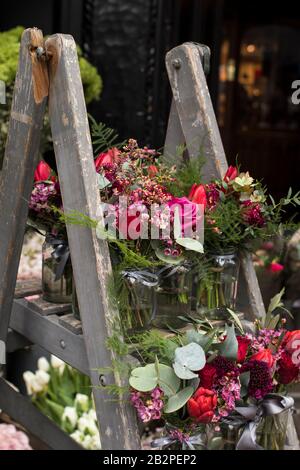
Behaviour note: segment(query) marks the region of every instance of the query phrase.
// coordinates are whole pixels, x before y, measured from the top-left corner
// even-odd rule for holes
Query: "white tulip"
[[[34,373],[30,371],[27,371],[23,373],[23,377],[26,387],[28,396],[33,394],[33,383],[35,380],[35,375]]]
[[[75,399],[75,407],[80,411],[84,412],[89,410],[89,398],[87,395],[83,394],[77,393]]]
[[[87,435],[84,437],[83,444],[82,442],[83,447],[87,450],[93,450],[93,437],[89,435]]]
[[[57,357],[53,355],[51,355],[51,361],[50,359],[51,365],[54,369],[59,369],[60,373],[63,373],[64,369],[66,365],[64,361],[63,361]]]
[[[97,417],[95,409],[90,409],[88,413],[88,417],[92,420],[96,422],[97,422]]]
[[[73,407],[68,406],[66,407],[65,408],[62,417],[62,422],[69,422],[72,428],[75,429],[78,419],[78,417],[76,409]]]
[[[92,436],[98,433],[98,429],[96,424],[95,421],[90,418],[89,417],[85,412],[79,419],[77,425],[79,430],[83,432],[87,432]]]
[[[36,380],[40,385],[44,387],[45,386],[49,383],[50,379],[50,375],[46,372],[43,370],[37,370],[35,376]]]
[[[44,357],[39,357],[37,365],[38,365],[38,369],[43,371],[48,372],[48,371],[50,367],[49,361]]]
[[[82,445],[85,438],[85,435],[77,429],[77,430],[73,432],[70,436],[72,438],[78,443]]]
[[[92,449],[95,450],[101,450],[101,445],[99,431],[98,433],[92,436]]]

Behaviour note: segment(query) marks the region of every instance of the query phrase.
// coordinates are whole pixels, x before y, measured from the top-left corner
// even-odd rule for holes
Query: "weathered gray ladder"
[[[105,342],[111,333],[112,323],[118,319],[118,312],[109,308],[106,287],[111,267],[107,243],[97,239],[94,231],[83,227],[67,226],[68,236],[82,322],[79,328],[68,327],[69,315],[64,315],[65,306],[45,309],[21,297],[39,291],[35,288],[15,289],[18,268],[28,211],[28,201],[32,187],[34,170],[37,164],[40,135],[46,103],[49,99],[49,114],[64,207],[66,211],[76,210],[93,218],[99,217],[100,203],[88,123],[75,43],[72,37],[58,34],[51,37],[44,42],[42,31],[35,29],[27,29],[22,36],[19,63],[11,112],[9,132],[0,184],[1,213],[0,250],[0,340],[6,342],[7,351],[14,351],[32,343],[38,344],[84,373],[88,374],[91,378],[103,449],[139,449],[140,441],[133,409],[125,402],[117,403],[107,394],[104,387],[96,388],[99,384],[99,368],[110,367],[113,361],[112,353],[106,348]],[[173,100],[166,140],[166,151],[174,153],[176,146],[186,141],[189,157],[196,157],[205,134],[205,151],[208,158],[206,176],[219,176],[225,172],[226,162],[201,63],[204,58],[205,48],[192,44],[185,44],[172,50],[166,59],[173,95]],[[32,405],[28,399],[15,391],[2,377],[0,383],[0,408],[53,449],[80,449],[78,445]],[[262,302],[251,262],[245,260],[244,264],[252,313],[257,316],[262,310]],[[121,381],[118,376],[112,373],[101,375],[100,381],[102,385]]]

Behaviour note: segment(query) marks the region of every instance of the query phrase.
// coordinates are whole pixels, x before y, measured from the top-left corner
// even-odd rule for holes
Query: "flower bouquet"
[[[36,168],[34,176],[34,184],[29,203],[29,220],[28,225],[45,236],[45,242],[42,249],[43,259],[42,281],[43,297],[47,301],[59,303],[70,303],[72,298],[72,269],[65,224],[60,219],[59,211],[62,209],[62,201],[58,177],[45,161],[41,161]]]
[[[96,414],[93,403],[91,391],[91,386],[89,378],[80,373],[66,364],[62,360],[52,355],[50,362],[44,357],[39,358],[38,363],[38,368],[36,372],[26,371],[23,376],[26,386],[28,395],[30,396],[33,403],[37,408],[52,420],[82,446],[89,450],[96,450],[101,448],[98,428]]]
[[[198,311],[202,314],[214,319],[224,319],[228,318],[227,308],[234,309],[237,293],[239,269],[239,252],[247,250],[253,252],[255,247],[255,242],[264,240],[268,242],[273,236],[283,232],[284,225],[282,221],[286,206],[290,204],[295,206],[300,204],[299,193],[292,196],[291,188],[287,196],[276,203],[259,181],[250,176],[248,172],[244,173],[240,172],[238,168],[230,166],[223,179],[219,179],[203,185],[193,184],[189,197],[192,201],[197,202],[199,196],[201,201],[205,206],[205,230],[204,249],[205,255],[202,268],[199,272],[197,284],[194,289],[196,297]],[[282,268],[277,264],[272,263],[270,269],[274,270]]]
[[[237,316],[232,312],[232,323],[223,328],[212,328],[208,322],[198,320],[195,324],[195,328],[184,333],[165,336],[153,331],[136,336],[129,349],[123,353],[134,352],[141,362],[140,366],[128,371],[130,388],[130,399],[139,417],[144,423],[163,419],[166,423],[164,436],[153,442],[153,447],[201,449],[230,449],[247,450],[269,449],[278,450],[287,445],[291,448],[299,448],[292,421],[293,399],[288,396],[288,386],[299,380],[300,368],[300,331],[288,332],[285,328],[285,320],[280,320],[280,314],[272,313],[281,306],[281,293],[273,298],[266,316],[256,322],[253,331],[245,332]]]

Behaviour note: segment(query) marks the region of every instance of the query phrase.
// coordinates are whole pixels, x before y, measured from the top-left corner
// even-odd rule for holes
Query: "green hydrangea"
[[[19,26],[4,32],[0,33],[0,80],[3,80],[6,84],[8,86],[12,84],[15,78],[17,68],[20,42],[21,36],[25,27]],[[86,102],[87,104],[94,100],[98,100],[102,90],[102,81],[97,69],[86,60],[82,55],[82,50],[78,47],[79,64]]]
[[[13,86],[16,74],[18,62],[20,42],[22,34],[25,28],[20,25],[14,28],[0,33],[0,80],[4,81],[6,85],[6,106],[0,106],[0,170],[2,165],[2,161],[4,154],[4,149],[7,136],[9,115],[12,97]],[[94,100],[99,100],[102,89],[102,80],[96,68],[85,59],[79,46],[77,46],[80,70],[84,90],[85,98],[87,104]],[[51,141],[50,129],[47,116],[46,115],[41,138],[41,153],[48,149]]]

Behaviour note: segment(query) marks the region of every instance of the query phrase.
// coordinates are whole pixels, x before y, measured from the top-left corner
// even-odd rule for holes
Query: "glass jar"
[[[153,440],[150,447],[155,448],[162,450],[205,450],[207,447],[207,435],[206,430],[204,426],[198,426],[193,429],[187,430],[186,431],[178,428],[173,425],[166,423],[163,433],[162,437]]]
[[[238,256],[236,252],[229,252],[222,254],[211,254],[208,259],[208,268],[206,273],[202,279],[196,280],[196,303],[197,313],[204,315],[209,319],[222,320],[226,320],[229,315],[227,309],[235,309],[238,285],[239,268],[240,264]]]
[[[123,278],[128,297],[126,306],[120,309],[121,316],[124,332],[129,335],[148,329],[149,327],[164,328],[168,327],[175,328],[180,328],[186,325],[179,317],[191,314],[191,302],[192,274],[189,266],[172,266],[168,265],[156,270],[146,270],[126,271]]]
[[[42,247],[42,295],[44,300],[55,303],[72,303],[72,267],[69,252],[68,243],[65,238],[61,238],[48,234]]]
[[[289,409],[278,414],[270,416],[266,416],[259,425],[257,431],[257,443],[261,446],[266,450],[284,450],[286,442],[287,429],[289,418],[291,414],[291,410]]]

